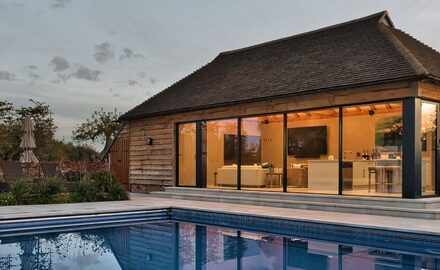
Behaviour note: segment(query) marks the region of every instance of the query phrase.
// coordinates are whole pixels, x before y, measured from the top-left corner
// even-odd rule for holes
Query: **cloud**
[[[70,80],[71,74],[57,73],[57,79],[51,81],[54,83],[58,83],[58,84],[62,82],[65,83],[69,78]]]
[[[155,84],[156,83],[156,79],[152,77],[150,77],[150,82],[151,84]]]
[[[141,72],[136,75],[140,78],[145,78],[146,77],[146,73],[145,72]]]
[[[101,72],[97,70],[93,70],[85,66],[81,65],[79,65],[75,71],[71,74],[72,76],[78,79],[92,81],[99,81],[99,76],[101,73]]]
[[[119,86],[124,87],[141,86],[142,86],[142,83],[141,83],[137,81],[132,79],[129,79],[125,81],[120,81],[119,84]]]
[[[54,9],[63,8],[69,3],[72,1],[70,0],[52,0],[50,6],[50,7]]]
[[[34,70],[38,69],[37,66],[33,65],[28,65],[28,67],[26,68]]]
[[[49,66],[53,67],[53,71],[58,72],[64,71],[70,67],[70,63],[64,58],[60,56],[55,56],[51,62],[50,61]]]
[[[31,83],[33,83],[37,80],[42,78],[43,77],[33,71],[32,69],[27,69],[26,72],[27,75],[31,81]]]
[[[104,63],[114,58],[114,54],[113,47],[110,42],[106,41],[100,44],[96,45],[95,44],[95,49],[94,58],[97,62],[102,63]]]
[[[11,81],[13,81],[15,77],[15,74],[7,71],[0,71],[0,80]]]
[[[140,59],[145,59],[145,58],[142,54],[138,53],[133,53],[135,52],[131,49],[126,47],[124,49],[123,47],[122,53],[119,57],[120,60],[127,59],[137,58]]]

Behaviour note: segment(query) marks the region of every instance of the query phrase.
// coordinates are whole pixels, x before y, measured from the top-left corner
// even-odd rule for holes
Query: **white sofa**
[[[266,186],[266,180],[269,169],[265,169],[260,166],[256,165],[241,165],[241,185],[244,186],[259,187]],[[220,167],[217,171],[216,185],[223,186],[235,186],[237,183],[237,165],[227,165]]]

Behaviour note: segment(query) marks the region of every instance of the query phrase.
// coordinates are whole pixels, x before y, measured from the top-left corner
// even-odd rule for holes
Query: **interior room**
[[[342,112],[342,195],[402,197],[402,142],[403,128],[402,101],[371,104],[366,104],[336,108],[294,112],[286,114],[286,123],[284,123],[284,114],[265,115],[241,119],[240,126],[236,118],[202,122],[202,172],[208,188],[216,188],[237,189],[238,136],[240,127],[241,146],[240,150],[241,172],[241,189],[246,190],[271,191],[283,191],[284,170],[286,172],[287,192],[330,194],[339,194],[339,148],[340,112]],[[422,191],[424,195],[435,194],[435,149],[437,105],[423,101],[421,130],[422,138]],[[179,185],[195,186],[196,160],[196,124],[191,123],[179,125]],[[286,169],[283,168],[283,160],[284,146],[286,153]],[[284,142],[284,124],[286,125],[286,146]]]
[[[403,132],[402,113],[402,102],[387,102],[389,103],[371,104],[357,106],[345,107],[343,111],[343,194],[352,195],[371,195],[401,197],[402,191],[402,136]]]

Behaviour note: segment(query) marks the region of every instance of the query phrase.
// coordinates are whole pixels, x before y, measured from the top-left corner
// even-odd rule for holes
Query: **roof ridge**
[[[384,25],[383,26],[379,26],[379,28],[389,39],[395,46],[398,51],[403,57],[407,59],[414,68],[416,73],[420,73],[420,75],[428,75],[429,73],[427,69],[421,62],[407,46],[397,37],[392,32],[389,28],[388,26]],[[392,29],[397,30],[408,36],[421,43],[421,42],[411,36],[405,32],[401,30],[394,28]],[[388,33],[384,33],[384,29],[386,32]],[[426,45],[422,43],[422,44],[426,46]]]
[[[389,16],[388,11],[384,10],[384,11],[379,12],[363,17],[343,22],[328,26],[313,30],[281,38],[245,47],[226,51],[220,52],[219,55],[226,55],[254,48],[280,42],[294,38],[301,37],[303,36],[320,32],[347,25],[364,21],[380,16],[378,23],[381,19],[385,18],[390,26],[395,27]]]

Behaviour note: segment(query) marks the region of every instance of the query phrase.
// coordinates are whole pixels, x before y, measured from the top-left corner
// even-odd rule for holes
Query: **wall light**
[[[153,143],[153,139],[151,138],[147,138],[146,141],[147,146],[148,145],[152,145]]]

